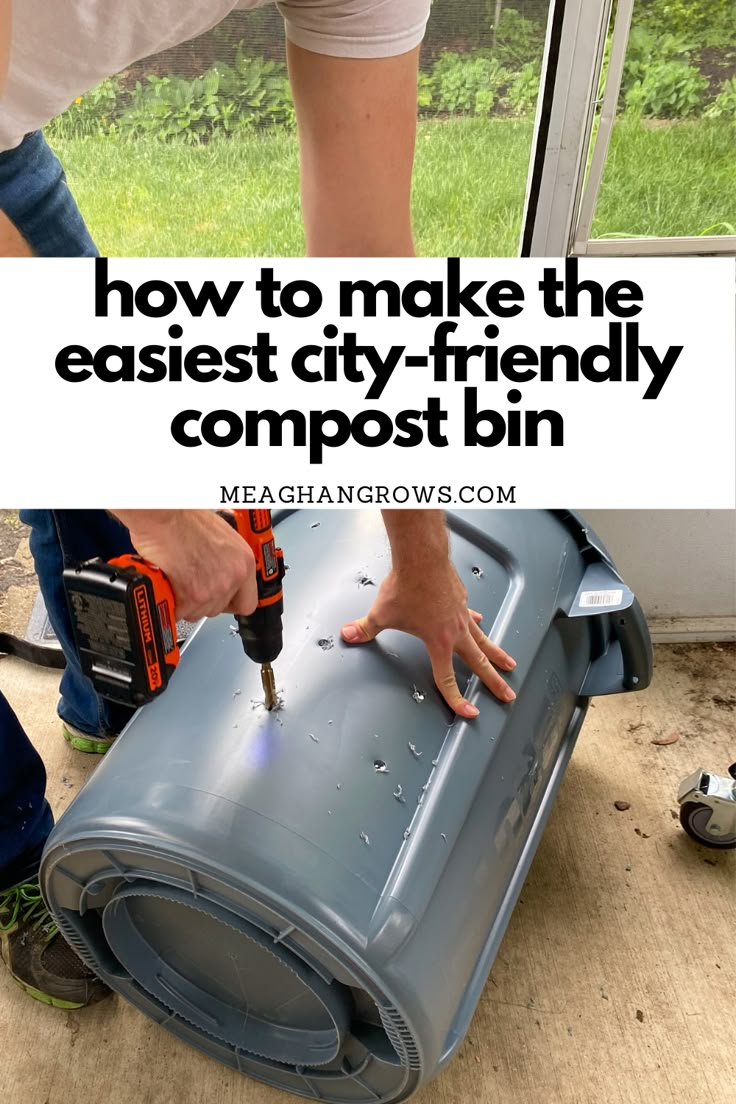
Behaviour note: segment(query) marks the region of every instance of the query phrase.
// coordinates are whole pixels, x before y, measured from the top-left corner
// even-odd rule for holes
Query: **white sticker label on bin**
[[[580,607],[604,607],[620,605],[623,600],[623,590],[606,590],[582,592],[579,603]]]

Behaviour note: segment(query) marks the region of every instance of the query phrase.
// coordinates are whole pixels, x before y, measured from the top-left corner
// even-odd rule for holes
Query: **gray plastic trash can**
[[[455,1053],[468,1027],[586,713],[588,696],[644,688],[651,677],[651,649],[642,610],[581,518],[564,512],[485,511],[450,514],[453,560],[490,635],[518,659],[511,681],[519,697],[508,707],[472,681],[469,693],[483,708],[474,722],[456,721],[434,689],[425,647],[411,637],[388,631],[371,645],[351,649],[339,641],[340,624],[367,611],[390,561],[378,512],[306,512],[281,516],[277,532],[290,568],[286,579],[285,648],[275,667],[284,708],[269,715],[262,709],[259,670],[247,660],[227,615],[204,623],[189,641],[180,668],[163,696],[139,712],[52,832],[42,863],[42,887],[54,916],[69,941],[111,987],[175,1035],[242,1072],[292,1092],[327,1101],[400,1101],[437,1073]]]

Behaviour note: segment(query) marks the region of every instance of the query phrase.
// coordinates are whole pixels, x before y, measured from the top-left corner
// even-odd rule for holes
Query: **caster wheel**
[[[707,830],[707,825],[711,817],[715,815],[710,807],[698,802],[685,802],[680,808],[680,821],[685,832],[695,841],[705,846],[716,849],[731,849],[736,848],[736,832],[720,837],[710,834]]]

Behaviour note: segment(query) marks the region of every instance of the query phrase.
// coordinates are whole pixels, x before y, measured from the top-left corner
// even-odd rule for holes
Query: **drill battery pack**
[[[94,560],[64,571],[64,584],[71,617],[75,641],[83,672],[90,678],[99,694],[111,700],[135,707],[142,705],[162,693],[180,660],[173,591],[164,573],[154,566],[134,555],[125,555],[111,561]]]

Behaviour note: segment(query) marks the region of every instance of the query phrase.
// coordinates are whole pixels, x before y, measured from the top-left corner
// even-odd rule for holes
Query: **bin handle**
[[[625,608],[601,616],[602,629],[609,640],[611,627],[616,639],[609,642],[607,648],[592,662],[581,691],[582,696],[597,696],[645,689],[651,682],[653,670],[653,656],[650,637],[645,616],[638,600],[632,596],[632,602]]]
[[[641,690],[650,684],[653,671],[653,654],[647,622],[638,599],[634,598],[632,605],[628,609],[612,615],[617,639],[621,649],[624,667],[622,684],[624,690]]]

